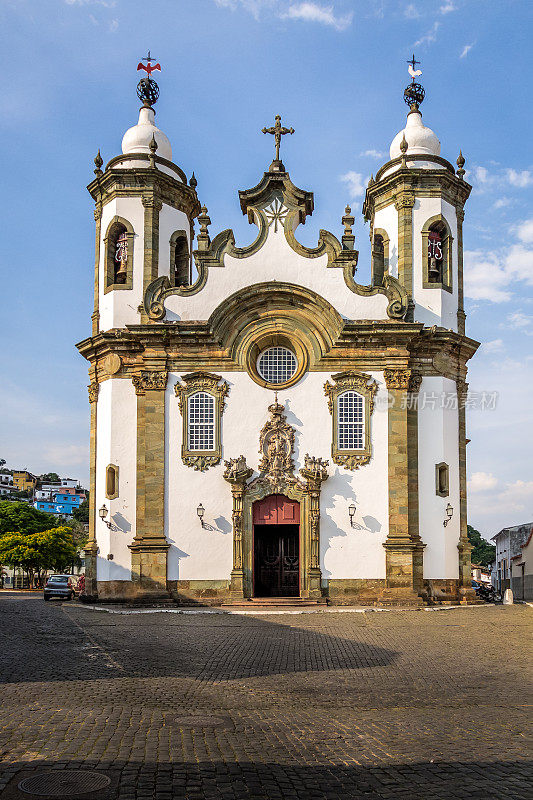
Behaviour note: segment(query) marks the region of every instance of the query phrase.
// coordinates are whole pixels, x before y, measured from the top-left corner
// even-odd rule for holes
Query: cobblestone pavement
[[[112,779],[109,789],[82,796],[87,799],[155,800],[223,800],[297,798],[328,800],[399,798],[407,800],[533,798],[528,734],[532,609],[525,606],[474,607],[432,612],[342,613],[272,616],[143,614],[122,616],[92,611],[74,604],[44,603],[38,594],[0,594],[0,645],[1,677],[0,753],[2,800],[29,798],[17,788],[22,777],[45,770],[86,769],[104,773]]]

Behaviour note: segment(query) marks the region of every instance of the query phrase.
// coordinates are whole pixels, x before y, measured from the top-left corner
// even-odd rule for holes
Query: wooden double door
[[[300,595],[300,548],[299,543],[300,535],[300,512],[299,503],[282,495],[270,495],[262,500],[255,502],[253,510],[254,532],[254,597],[293,597]]]

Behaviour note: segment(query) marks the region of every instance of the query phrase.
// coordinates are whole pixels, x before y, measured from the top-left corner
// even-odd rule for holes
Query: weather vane
[[[155,80],[151,79],[151,73],[157,71],[161,71],[161,66],[159,63],[151,64],[156,58],[152,57],[149,50],[147,56],[142,58],[137,67],[137,71],[143,70],[148,74],[138,82],[137,93],[139,99],[143,101],[143,105],[150,107],[156,102],[159,96],[159,87]]]
[[[281,122],[281,116],[276,114],[275,121],[275,126],[268,128],[265,127],[261,130],[264,134],[268,133],[274,135],[275,143],[275,163],[280,161],[279,153],[281,140],[282,135],[294,133],[294,128],[290,128],[282,127]]]
[[[425,97],[425,90],[421,84],[417,83],[415,79],[422,74],[422,70],[417,70],[414,68],[422,62],[416,60],[413,53],[412,59],[407,61],[408,65],[408,71],[411,78],[411,82],[404,91],[404,100],[412,111],[417,110]]]

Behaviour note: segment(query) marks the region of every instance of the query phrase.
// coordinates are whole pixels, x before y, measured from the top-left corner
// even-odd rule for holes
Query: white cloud
[[[482,348],[483,352],[490,353],[500,352],[504,350],[504,345],[502,339],[496,339],[488,342],[482,343]]]
[[[435,42],[437,38],[437,32],[440,26],[440,22],[435,22],[432,27],[427,33],[414,43],[414,48],[421,46],[427,46]]]
[[[467,484],[468,492],[481,492],[491,490],[497,486],[498,482],[497,478],[492,473],[480,472],[474,472]]]
[[[365,194],[366,186],[363,180],[362,174],[354,171],[350,171],[339,177],[343,183],[347,184],[351,200],[355,200],[361,197]]]
[[[513,169],[507,169],[506,172],[507,179],[511,185],[521,188],[526,188],[533,185],[533,173],[529,170],[523,170],[519,172]]]
[[[509,327],[513,329],[518,330],[522,333],[529,336],[533,336],[533,317],[519,310],[507,315],[505,327]]]
[[[521,524],[530,521],[533,517],[533,481],[525,481],[520,479],[511,483],[507,483],[504,488],[478,498],[474,496],[469,506],[471,511],[480,517],[493,517],[497,515],[502,516],[502,510],[505,518],[505,525]],[[502,526],[500,521],[494,528],[494,534]]]
[[[454,4],[453,2],[449,1],[442,5],[439,10],[442,15],[455,11],[457,8]]]
[[[521,281],[529,285],[533,285],[533,250],[527,248],[520,244],[513,244],[506,250],[488,252],[481,250],[465,251],[464,255],[465,265],[464,270],[465,292],[466,297],[477,300],[483,299],[495,302],[504,302],[511,299],[510,283]]]
[[[385,153],[381,151],[379,151],[375,149],[370,149],[360,153],[360,156],[365,157],[369,157],[378,159],[384,157]]]
[[[410,3],[412,4],[407,5],[404,11],[404,16],[409,19],[418,19],[421,15],[414,3]]]
[[[513,204],[514,201],[510,198],[506,197],[499,198],[493,205],[494,210],[495,209],[500,209],[508,206]]]
[[[114,19],[110,22],[109,27],[109,31],[113,33],[114,32],[118,29],[119,25],[119,23],[118,19]]]
[[[522,242],[527,243],[533,243],[533,217],[516,226],[516,232],[518,237]]]
[[[338,31],[343,31],[351,25],[353,18],[353,13],[351,12],[344,15],[336,15],[333,5],[322,6],[315,2],[300,2],[292,5],[284,12],[278,15],[283,19],[302,20],[308,22],[317,22],[332,27]]]
[[[465,45],[462,50],[459,57],[462,59],[465,58],[473,47],[473,43],[471,44]]]

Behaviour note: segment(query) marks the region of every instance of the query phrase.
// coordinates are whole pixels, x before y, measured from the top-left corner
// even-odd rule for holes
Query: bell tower
[[[89,538],[86,550],[87,595],[96,597],[101,588],[126,578],[116,564],[118,555],[131,564],[131,574],[127,576],[138,593],[165,595],[168,544],[164,531],[164,482],[165,394],[168,375],[165,351],[153,345],[160,324],[146,316],[142,299],[148,285],[160,277],[185,291],[192,282],[192,247],[194,218],[200,213],[194,173],[188,183],[184,171],[174,162],[169,138],[155,125],[155,106],[160,90],[151,74],[162,69],[149,54],[137,65],[145,74],[136,86],[141,105],[138,122],[123,135],[121,152],[105,165],[99,151],[95,159],[95,177],[87,187],[95,203],[95,249],[94,308],[92,316],[92,337],[79,344],[80,351],[89,361],[91,424]],[[133,540],[127,545],[115,520],[128,519]]]
[[[426,90],[415,80],[421,73],[413,56],[408,68],[413,81],[404,90],[404,99],[409,107],[406,125],[394,138],[390,147],[390,158],[369,181],[363,209],[365,217],[371,224],[372,260],[372,281],[379,286],[385,274],[393,275],[404,285],[409,297],[409,319],[430,326],[434,325],[465,334],[465,321],[463,294],[463,235],[464,205],[472,188],[464,179],[464,158],[460,152],[456,169],[440,155],[441,145],[435,133],[423,123],[420,108]]]
[[[147,74],[138,83],[137,94],[142,103],[137,124],[127,130],[122,139],[122,154],[111,159],[102,171],[103,161],[99,151],[95,159],[95,178],[87,187],[95,203],[96,247],[93,325],[92,334],[146,321],[142,305],[145,288],[158,276],[167,276],[171,284],[184,286],[191,283],[191,243],[193,236],[193,221],[200,211],[194,174],[189,183],[182,169],[173,162],[171,145],[166,135],[156,126],[154,106],[159,96],[159,87],[150,75],[161,68],[149,54],[137,66]]]

